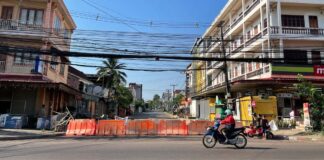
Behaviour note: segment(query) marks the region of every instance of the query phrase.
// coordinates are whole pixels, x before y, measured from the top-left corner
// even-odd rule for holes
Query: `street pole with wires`
[[[221,21],[218,26],[220,28],[221,32],[221,44],[224,61],[223,60],[223,65],[222,70],[225,75],[226,90],[225,93],[226,93],[225,98],[225,102],[226,100],[225,104],[228,109],[229,107],[228,105],[228,101],[231,97],[230,90],[230,84],[228,74],[228,70],[227,61],[225,45],[224,40],[224,32],[223,34],[224,21]]]

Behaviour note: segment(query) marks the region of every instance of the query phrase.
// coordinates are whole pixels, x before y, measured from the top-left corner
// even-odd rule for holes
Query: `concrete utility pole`
[[[171,85],[169,85],[173,87],[172,98],[173,98],[172,101],[175,97],[174,98],[175,86],[177,85],[173,84]]]
[[[221,34],[221,39],[222,51],[224,59],[223,67],[222,69],[225,75],[226,90],[226,94],[225,97],[226,101],[225,103],[227,107],[229,107],[227,103],[228,99],[232,98],[231,97],[230,90],[230,84],[228,74],[228,69],[226,57],[226,52],[224,40],[224,32],[223,34],[224,21],[221,21],[218,26],[219,28],[220,26]]]

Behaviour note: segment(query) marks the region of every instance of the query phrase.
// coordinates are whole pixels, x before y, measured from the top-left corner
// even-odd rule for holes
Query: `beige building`
[[[229,0],[225,6],[204,34],[202,40],[199,40],[193,48],[193,53],[195,56],[210,57],[222,57],[222,52],[221,43],[214,40],[221,35],[220,29],[217,25],[224,21],[224,34],[226,42],[225,48],[227,57],[232,58],[283,58],[283,60],[271,63],[248,62],[232,62],[228,63],[228,74],[231,84],[232,98],[238,98],[252,95],[255,96],[263,96],[272,95],[277,97],[279,116],[288,117],[291,110],[295,110],[296,114],[302,107],[302,101],[293,88],[293,84],[297,82],[297,74],[302,74],[308,80],[320,88],[324,87],[323,74],[321,70],[324,66],[315,66],[323,64],[324,60],[324,0]],[[193,85],[194,91],[191,96],[193,99],[197,111],[208,109],[205,102],[208,98],[224,97],[225,87],[225,76],[220,69],[214,69],[222,66],[223,62],[215,62],[206,63],[198,62],[193,63],[192,67],[196,69],[204,69],[193,72]]]
[[[33,116],[37,115],[42,105],[45,105],[48,115],[53,113],[50,111],[63,111],[65,107],[74,107],[76,99],[80,98],[80,92],[67,85],[68,69],[69,57],[64,57],[45,55],[28,52],[25,48],[32,48],[37,50],[48,51],[55,49],[65,51],[70,51],[71,35],[76,26],[71,16],[62,0],[0,0],[0,38],[1,40],[0,47],[0,113],[6,113],[19,114]],[[16,52],[6,51],[7,46]],[[23,50],[17,52],[18,48]]]

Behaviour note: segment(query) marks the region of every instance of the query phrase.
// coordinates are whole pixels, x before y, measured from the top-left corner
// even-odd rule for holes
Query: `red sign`
[[[253,106],[251,107],[256,107],[256,101],[252,100],[251,105]]]
[[[317,76],[324,76],[324,65],[315,65],[314,68],[314,75]]]

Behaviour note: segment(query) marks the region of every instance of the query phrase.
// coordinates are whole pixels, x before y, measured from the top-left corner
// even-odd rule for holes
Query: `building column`
[[[312,51],[311,50],[307,50],[307,60],[308,58],[307,62],[310,64],[312,64]]]
[[[276,57],[280,58],[284,58],[284,52],[283,54],[284,50],[283,40],[284,39],[280,38],[279,43],[279,53],[274,53],[279,55]],[[282,60],[281,62],[283,62]]]
[[[281,13],[282,15],[281,10],[281,1],[279,0],[277,0],[277,15],[279,30],[279,35],[282,35],[282,26]]]
[[[52,15],[52,0],[48,0],[47,2],[47,6],[45,12],[44,20],[45,20],[43,23],[43,27],[49,29],[54,27],[51,27],[51,23],[52,17],[51,19]]]
[[[270,13],[271,15],[270,10],[270,0],[267,0],[266,3],[266,10],[267,24],[268,28],[267,26],[268,36],[268,44],[267,48],[268,46],[267,50],[269,54],[269,58],[273,58],[274,57],[273,52],[271,55],[270,53],[271,43],[270,39],[271,41],[271,29],[270,24],[271,26],[270,21],[270,17],[271,19]]]

